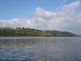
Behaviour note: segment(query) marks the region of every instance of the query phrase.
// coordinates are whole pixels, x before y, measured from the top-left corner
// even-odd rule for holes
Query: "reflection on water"
[[[73,37],[66,37],[68,38],[64,37],[58,37],[60,38],[52,37],[7,37],[3,38],[5,37],[0,37],[0,61],[81,61],[81,39],[80,37],[76,37],[72,38]]]

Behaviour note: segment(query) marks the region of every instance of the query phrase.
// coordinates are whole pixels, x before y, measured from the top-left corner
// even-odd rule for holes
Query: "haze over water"
[[[0,37],[0,61],[81,61],[81,38],[79,37]]]

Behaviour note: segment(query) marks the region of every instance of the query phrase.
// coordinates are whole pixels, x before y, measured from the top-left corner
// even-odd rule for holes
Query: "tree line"
[[[69,32],[65,32],[53,30],[40,30],[27,28],[22,27],[24,28],[10,28],[6,27],[4,28],[0,28],[0,36],[33,36],[46,37],[64,37],[71,36],[69,37],[74,36],[78,36],[76,34]]]

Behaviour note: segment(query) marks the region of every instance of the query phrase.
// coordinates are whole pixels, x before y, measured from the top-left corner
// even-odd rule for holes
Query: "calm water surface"
[[[81,37],[0,37],[0,61],[81,61]]]

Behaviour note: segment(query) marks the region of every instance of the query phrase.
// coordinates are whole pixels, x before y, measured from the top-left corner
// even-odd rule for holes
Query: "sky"
[[[53,30],[66,31],[73,32],[79,34],[81,34],[81,0],[0,0],[0,27],[9,27],[14,28],[19,27],[32,28],[44,30]]]

